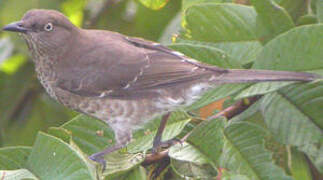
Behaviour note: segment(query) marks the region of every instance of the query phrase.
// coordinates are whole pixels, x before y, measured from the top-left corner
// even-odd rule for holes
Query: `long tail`
[[[223,72],[214,79],[214,82],[223,83],[240,83],[255,82],[276,81],[305,81],[303,82],[311,81],[317,79],[322,78],[322,76],[315,74],[303,72],[295,72],[283,71],[261,70],[247,70],[233,69],[231,70],[227,70]]]

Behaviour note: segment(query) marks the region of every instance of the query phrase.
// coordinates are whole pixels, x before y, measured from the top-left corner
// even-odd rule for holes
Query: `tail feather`
[[[303,81],[305,82],[314,80],[322,77],[316,74],[309,73],[303,72],[278,71],[266,70],[249,70],[231,69],[233,70],[228,70],[223,73],[213,80],[216,82],[223,83],[240,83],[255,82],[276,81]]]

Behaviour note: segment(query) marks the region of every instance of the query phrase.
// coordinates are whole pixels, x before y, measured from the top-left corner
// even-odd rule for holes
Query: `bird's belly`
[[[119,131],[138,129],[144,126],[144,124],[157,117],[166,113],[191,104],[197,100],[209,86],[205,84],[197,84],[184,89],[181,92],[176,89],[172,90],[180,93],[169,93],[169,90],[165,91],[166,93],[158,97],[152,99],[148,98],[136,99],[130,100],[102,98],[98,97],[82,97],[60,89],[56,89],[56,94],[59,94],[58,99],[63,105],[75,110],[86,114],[104,121],[116,131],[121,130]]]
[[[100,98],[87,98],[87,100],[80,102],[78,108],[83,112],[91,116],[95,117],[104,121],[110,125],[114,130],[119,129],[126,129],[130,130],[137,129],[141,128],[145,123],[158,116],[164,113],[162,109],[159,109],[154,106],[154,102],[149,99],[131,100],[124,100]]]

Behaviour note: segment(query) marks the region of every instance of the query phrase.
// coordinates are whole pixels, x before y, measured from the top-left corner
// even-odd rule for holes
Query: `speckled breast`
[[[48,94],[53,98],[57,100],[57,97],[55,92],[53,86],[55,82],[55,74],[51,69],[51,65],[47,63],[42,63],[45,61],[41,61],[37,63],[36,64],[36,70],[37,76],[40,82]]]

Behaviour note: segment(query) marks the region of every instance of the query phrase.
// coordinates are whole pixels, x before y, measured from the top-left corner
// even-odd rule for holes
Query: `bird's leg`
[[[103,166],[103,170],[105,170],[106,165],[106,161],[104,159],[104,155],[117,151],[123,148],[131,141],[132,135],[132,131],[121,131],[123,130],[113,128],[113,126],[112,125],[112,129],[114,129],[116,140],[116,144],[110,147],[108,147],[102,151],[91,155],[89,158],[90,159],[99,163]],[[125,129],[127,129],[126,127]]]
[[[165,146],[169,146],[175,144],[173,143],[180,141],[176,139],[171,139],[167,141],[161,141],[162,135],[163,132],[166,126],[168,118],[169,118],[170,114],[171,113],[166,113],[168,114],[163,115],[158,129],[153,141],[153,146],[152,151],[153,153],[157,153],[159,148]]]
[[[103,169],[104,170],[105,170],[106,164],[106,162],[104,158],[104,155],[118,150],[123,148],[125,145],[120,144],[116,144],[112,146],[107,148],[100,152],[93,154],[90,156],[89,155],[89,159],[90,159],[102,165]]]

